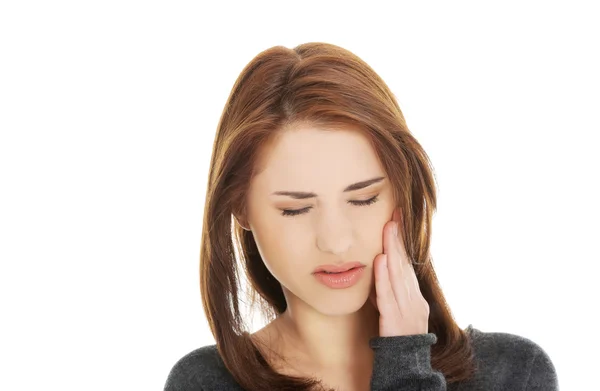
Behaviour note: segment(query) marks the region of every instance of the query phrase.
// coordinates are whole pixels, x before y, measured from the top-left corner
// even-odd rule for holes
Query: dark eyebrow
[[[378,182],[382,181],[386,177],[378,177],[355,183],[348,186],[342,191],[347,192],[358,190],[362,189],[371,185]],[[317,197],[317,194],[310,192],[304,192],[282,191],[278,191],[271,194],[276,195],[280,195],[287,196],[291,197],[295,199],[304,199]]]

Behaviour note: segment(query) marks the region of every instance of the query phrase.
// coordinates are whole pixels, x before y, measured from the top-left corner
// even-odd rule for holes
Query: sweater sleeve
[[[415,335],[372,338],[369,343],[374,352],[374,361],[371,382],[371,391],[446,391],[446,382],[442,373],[431,369],[431,345],[437,342],[437,336],[433,333]]]
[[[527,382],[526,391],[558,391],[559,389],[557,376],[555,368],[548,354],[539,346],[534,357]]]

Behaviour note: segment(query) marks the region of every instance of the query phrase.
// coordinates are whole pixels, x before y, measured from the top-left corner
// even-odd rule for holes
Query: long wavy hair
[[[360,129],[370,141],[392,184],[395,197],[403,214],[403,240],[409,257],[412,261],[422,294],[430,306],[429,332],[437,335],[437,343],[431,347],[431,368],[443,373],[448,384],[469,379],[475,372],[473,350],[468,333],[459,328],[446,301],[433,268],[430,250],[432,213],[436,210],[436,192],[433,169],[427,154],[410,132],[395,97],[387,85],[370,66],[350,51],[332,44],[314,42],[299,45],[292,49],[277,45],[261,52],[246,65],[233,86],[221,116],[214,141],[206,194],[200,256],[200,286],[203,307],[220,355],[227,369],[244,389],[251,391],[268,389],[287,390],[311,390],[320,385],[319,379],[288,376],[277,372],[269,364],[248,332],[240,305],[246,296],[254,309],[258,305],[264,318],[272,320],[285,311],[287,305],[281,285],[265,267],[252,233],[239,224],[246,214],[246,193],[257,168],[255,164],[262,148],[285,127],[298,123],[308,123],[317,127],[335,130],[351,127]],[[249,293],[243,296],[241,268],[249,284]]]

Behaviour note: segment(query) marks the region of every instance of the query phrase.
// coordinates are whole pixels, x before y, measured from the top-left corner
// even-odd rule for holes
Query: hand
[[[379,311],[379,337],[428,334],[429,305],[422,295],[418,283],[413,267],[409,261],[405,248],[399,236],[403,226],[401,215],[396,208],[391,219],[383,228],[383,253],[376,256],[373,263],[373,267],[375,275],[375,288],[370,297],[371,301]],[[396,232],[394,226],[398,227]]]

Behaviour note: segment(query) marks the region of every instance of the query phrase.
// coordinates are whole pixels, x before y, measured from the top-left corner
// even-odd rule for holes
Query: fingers
[[[381,315],[386,317],[393,316],[398,312],[398,306],[390,280],[387,263],[387,255],[380,255],[375,261],[375,277],[376,299],[377,307]]]
[[[401,235],[398,232],[395,243],[396,243],[398,250],[401,255],[401,259],[405,262],[400,263],[406,268],[405,273],[409,275],[412,281],[414,289],[416,289],[420,292],[419,284],[412,264],[410,259],[407,254],[406,248],[404,246]],[[398,209],[395,209],[393,215],[393,220],[398,223],[398,229],[401,230],[403,229],[402,220],[402,216]]]
[[[419,297],[420,290],[414,270],[410,262],[405,248],[402,241],[400,233],[402,229],[401,220],[401,216],[397,208],[392,215],[393,220],[387,223],[385,227],[384,240],[384,253],[387,254],[388,262],[388,272],[390,279],[390,284],[395,295],[397,303],[402,306],[408,303],[414,297]]]
[[[411,267],[409,263],[407,255],[398,231],[402,229],[399,223],[393,220],[387,223],[384,229],[384,253],[388,255],[388,266],[392,281],[392,285],[395,289],[396,285],[394,282],[400,282],[407,269]]]
[[[401,232],[403,229],[402,218],[398,210],[399,209],[395,209],[393,216],[393,220],[396,224],[395,227],[396,231],[393,232],[393,243],[401,257],[401,260],[404,261],[403,264],[410,265],[406,250],[403,243],[402,238]]]
[[[383,242],[383,254],[379,254],[374,261],[376,297],[376,302],[379,312],[380,336],[409,335],[427,333],[428,329],[429,307],[428,303],[421,294],[416,275],[401,238],[402,229],[401,218],[398,212],[394,210],[393,219],[384,225]]]

